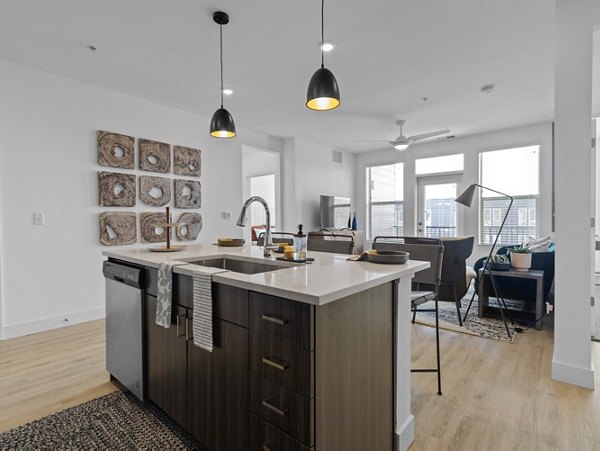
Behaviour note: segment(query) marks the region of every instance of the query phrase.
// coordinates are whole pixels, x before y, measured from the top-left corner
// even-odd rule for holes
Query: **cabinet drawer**
[[[211,288],[213,301],[213,317],[221,319],[246,328],[248,327],[248,291],[240,288],[220,284],[212,282]],[[193,310],[193,278],[190,276],[175,274],[173,276],[173,299],[179,304],[187,307]]]
[[[250,292],[249,306],[250,310],[249,327],[251,332],[260,333],[285,342],[297,347],[312,351],[314,347],[314,307],[310,305],[256,292]]]
[[[312,446],[314,441],[313,401],[263,378],[256,373],[250,372],[250,410],[258,416],[272,424],[308,446]]]
[[[262,335],[250,333],[250,348],[251,370],[271,381],[283,386],[302,395],[310,398],[314,397],[313,371],[314,367],[314,353],[290,345]]]
[[[265,421],[250,413],[250,451],[314,451],[314,447],[309,447],[305,446],[279,430]]]

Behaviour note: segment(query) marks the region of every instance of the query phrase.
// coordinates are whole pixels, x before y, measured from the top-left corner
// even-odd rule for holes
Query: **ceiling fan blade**
[[[418,135],[415,135],[408,138],[411,142],[417,141],[434,137],[448,133],[450,133],[450,130],[441,130],[439,131],[431,132]]]
[[[388,143],[393,143],[393,141],[385,140],[356,140],[353,142],[371,143],[383,142]]]

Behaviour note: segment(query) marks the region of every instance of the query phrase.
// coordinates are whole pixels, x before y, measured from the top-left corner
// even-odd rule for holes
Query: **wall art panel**
[[[99,201],[99,206],[124,207],[133,207],[136,203],[136,192],[135,175],[131,174],[126,174],[98,171]]]
[[[99,222],[100,240],[101,244],[108,246],[117,245],[134,244],[137,240],[136,215],[134,212],[114,212],[104,212],[99,215]]]
[[[180,146],[174,146],[174,172],[176,175],[193,176],[201,176],[201,151],[198,149],[189,148]]]
[[[169,173],[171,160],[170,157],[170,144],[144,139],[139,139],[139,168],[145,171],[163,173]]]
[[[174,179],[175,193],[175,208],[201,208],[201,185],[199,181],[194,181],[178,179]]]
[[[142,212],[140,216],[141,242],[146,243],[166,242],[166,229],[162,227],[157,227],[156,224],[166,223],[166,214],[162,212]]]
[[[171,201],[171,192],[170,179],[163,177],[141,176],[139,177],[140,191],[140,198],[145,204],[158,207],[166,205]]]
[[[191,241],[195,240],[198,236],[202,228],[202,218],[201,214],[197,213],[182,213],[179,217],[177,222],[182,225],[178,228],[176,228],[176,235],[178,240],[183,241]]]
[[[98,163],[103,166],[107,166],[124,169],[134,169],[134,137],[100,130],[97,133]]]

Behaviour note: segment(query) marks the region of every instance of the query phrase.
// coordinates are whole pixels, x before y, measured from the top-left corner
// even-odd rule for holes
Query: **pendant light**
[[[218,11],[213,14],[213,20],[219,25],[220,33],[220,86],[221,90],[220,95],[221,103],[221,107],[215,111],[212,117],[210,127],[210,136],[217,138],[232,138],[236,136],[236,130],[234,121],[231,115],[223,106],[223,53],[222,26],[229,23],[229,16],[225,12]]]
[[[321,66],[313,75],[309,83],[307,91],[307,99],[306,106],[312,110],[323,111],[330,110],[336,108],[340,105],[340,97],[338,85],[335,77],[332,72],[324,67],[324,52],[323,48],[324,38],[324,0],[322,0],[321,11],[321,55],[322,59]]]

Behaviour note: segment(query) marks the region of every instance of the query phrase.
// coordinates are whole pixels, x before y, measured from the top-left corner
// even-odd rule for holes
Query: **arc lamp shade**
[[[236,136],[236,129],[234,121],[230,113],[222,107],[215,111],[212,117],[210,127],[210,136],[217,138],[231,138]]]
[[[459,203],[467,207],[471,207],[472,205],[474,194],[476,189],[478,185],[476,184],[471,184],[459,197],[455,199],[455,202]]]
[[[336,108],[340,105],[340,98],[339,89],[336,78],[331,71],[321,66],[313,75],[309,83],[307,91],[307,99],[306,106],[313,110],[324,111]]]

